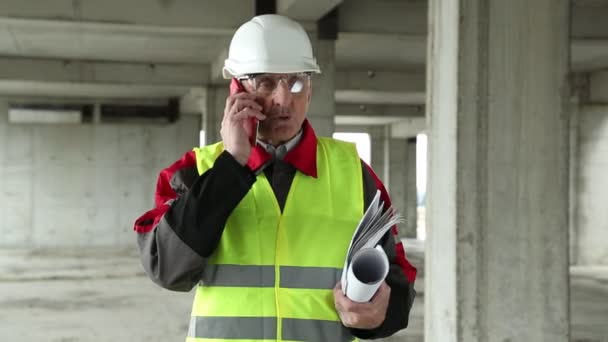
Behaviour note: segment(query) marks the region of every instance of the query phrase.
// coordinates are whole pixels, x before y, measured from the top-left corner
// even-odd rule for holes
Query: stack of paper
[[[391,207],[384,210],[384,204],[380,199],[380,191],[378,190],[370,205],[364,214],[352,238],[347,254],[341,280],[342,290],[349,299],[358,302],[367,302],[372,298],[388,274],[389,266],[388,259],[382,247],[377,245],[392,226],[403,221],[402,216]]]

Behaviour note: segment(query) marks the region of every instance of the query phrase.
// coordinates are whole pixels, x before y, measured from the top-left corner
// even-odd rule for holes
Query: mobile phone
[[[247,124],[246,129],[251,146],[255,146],[256,144],[259,126],[259,121],[256,117],[252,117],[247,119]],[[232,78],[230,86],[230,96],[242,92],[247,92],[243,86],[239,80],[235,78]]]

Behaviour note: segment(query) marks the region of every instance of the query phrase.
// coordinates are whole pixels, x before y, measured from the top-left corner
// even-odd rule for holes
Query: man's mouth
[[[273,116],[271,118],[272,121],[285,121],[290,119],[292,117],[288,114],[281,114]]]

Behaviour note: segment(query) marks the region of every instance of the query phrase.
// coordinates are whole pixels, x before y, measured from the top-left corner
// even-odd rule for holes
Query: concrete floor
[[[58,342],[138,341],[155,342],[184,341],[193,293],[176,293],[159,288],[146,278],[133,251],[98,249],[86,251],[76,250],[5,250],[0,250],[0,341],[37,342],[41,341]],[[572,268],[572,320],[573,342],[608,342],[608,267]],[[423,321],[423,276],[416,285],[420,292],[414,307],[409,329],[385,341],[422,341]],[[422,271],[422,258],[420,246],[413,245],[408,248],[411,261]]]

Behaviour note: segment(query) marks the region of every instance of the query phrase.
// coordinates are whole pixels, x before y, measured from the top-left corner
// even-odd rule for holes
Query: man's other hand
[[[333,288],[334,295],[335,307],[344,326],[351,328],[364,329],[373,329],[378,327],[385,321],[391,291],[390,287],[384,281],[370,302],[364,303],[360,303],[354,302],[347,298],[343,292],[339,283]]]

